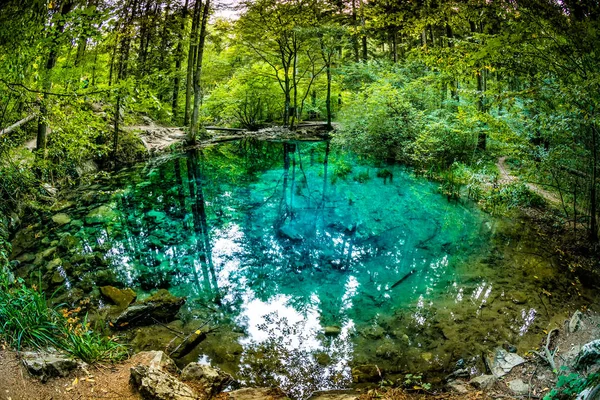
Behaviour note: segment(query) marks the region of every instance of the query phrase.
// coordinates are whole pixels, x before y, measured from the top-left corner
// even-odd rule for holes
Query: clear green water
[[[528,229],[519,225],[499,231],[498,224],[469,203],[450,202],[438,193],[436,184],[415,177],[399,166],[367,165],[325,143],[278,143],[247,141],[224,144],[179,156],[166,157],[105,178],[69,193],[65,210],[72,222],[58,227],[47,215],[41,224],[26,229],[15,240],[15,257],[21,261],[20,274],[34,277],[41,269],[45,287],[64,285],[66,299],[79,289],[79,296],[97,293],[97,286],[109,284],[132,287],[142,295],[160,287],[188,298],[178,330],[198,318],[216,330],[179,363],[201,360],[221,366],[247,384],[279,384],[299,398],[316,389],[347,387],[355,380],[380,379],[364,372],[377,368],[386,376],[421,371],[433,378],[453,369],[454,362],[463,358],[474,371],[481,367],[480,352],[507,341],[524,349],[534,342],[525,340],[545,327],[551,315],[547,308],[558,298],[541,298],[542,289],[556,289],[558,283],[552,259],[540,255],[542,244],[527,241]],[[161,348],[172,337],[162,326],[129,333],[138,348]],[[39,239],[25,245],[27,235],[34,235]],[[97,262],[81,262],[82,256],[97,258]],[[50,255],[42,253],[57,246]],[[63,244],[71,238],[73,246]]]

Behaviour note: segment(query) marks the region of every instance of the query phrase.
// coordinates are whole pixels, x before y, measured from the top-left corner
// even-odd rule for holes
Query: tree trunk
[[[200,35],[197,53],[197,61],[196,72],[194,78],[194,104],[191,127],[188,138],[188,142],[195,143],[199,132],[199,110],[203,94],[201,84],[202,73],[203,55],[207,30],[207,22],[210,9],[210,0],[206,0],[204,6],[200,31]],[[201,139],[206,137],[206,130],[203,131]]]
[[[175,70],[173,84],[172,110],[173,118],[172,116],[173,121],[177,121],[178,113],[178,102],[180,82],[180,75],[183,56],[183,40],[187,16],[189,0],[186,0],[182,12],[180,29],[178,33],[178,42],[176,51],[175,62]]]
[[[592,243],[597,244],[599,239],[598,235],[598,231],[597,188],[598,184],[596,180],[597,178],[598,151],[597,147],[598,143],[598,133],[595,124],[592,127],[592,172],[591,183],[590,200],[591,204],[590,215],[591,219],[589,236]]]
[[[330,58],[326,65],[327,87],[326,101],[327,123],[327,129],[328,131],[332,130],[332,122],[331,99],[331,83],[332,79],[331,74],[331,62]]]
[[[352,22],[354,30],[354,32],[352,38],[354,54],[355,62],[360,62],[359,49],[358,35],[357,32],[358,28],[358,24],[356,8],[356,0],[352,0]]]
[[[190,120],[190,110],[192,91],[194,80],[194,68],[196,64],[197,42],[198,38],[197,37],[198,26],[200,21],[200,12],[201,2],[200,0],[196,0],[192,22],[192,27],[190,35],[190,43],[189,48],[186,81],[186,92],[184,116],[184,125],[187,126]]]
[[[120,118],[121,100],[121,95],[117,93],[117,96],[114,115],[114,122],[113,145],[113,158],[115,158],[117,154],[119,139],[119,122]]]
[[[66,21],[62,17],[70,12],[74,5],[73,1],[66,1],[61,7],[59,13],[61,17],[58,20],[56,30],[52,32],[50,50],[45,68],[45,74],[42,88],[45,92],[49,92],[52,86],[52,71],[58,60],[59,40],[64,31]],[[47,133],[48,129],[47,122],[47,107],[48,95],[44,94],[41,102],[40,111],[40,116],[38,122],[38,128],[36,142],[36,149],[39,155],[45,158],[47,139]]]

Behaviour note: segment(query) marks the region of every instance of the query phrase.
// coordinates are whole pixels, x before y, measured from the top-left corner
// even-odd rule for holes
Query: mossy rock
[[[92,210],[86,215],[85,220],[86,224],[92,225],[95,224],[100,224],[108,222],[115,219],[116,215],[115,211],[109,206],[104,205],[96,208]]]
[[[60,226],[65,225],[71,222],[71,218],[68,214],[64,213],[59,213],[52,216],[52,218],[53,222],[58,225]]]
[[[130,288],[124,289],[119,289],[113,286],[104,286],[99,288],[102,295],[120,308],[125,308],[135,301],[138,295]]]

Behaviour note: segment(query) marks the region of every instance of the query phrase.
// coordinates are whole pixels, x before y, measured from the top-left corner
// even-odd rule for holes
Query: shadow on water
[[[20,275],[32,276],[45,264],[45,285],[59,285],[88,294],[103,285],[127,285],[141,293],[164,287],[188,298],[184,318],[206,318],[221,328],[218,334],[210,335],[185,360],[215,363],[250,385],[279,384],[297,398],[318,389],[347,387],[351,384],[381,380],[380,373],[388,375],[419,371],[438,377],[460,358],[476,369],[481,367],[480,354],[494,345],[510,343],[529,350],[554,313],[563,311],[570,293],[569,282],[559,277],[549,250],[519,223],[491,219],[469,203],[448,202],[431,182],[416,178],[399,166],[373,166],[332,147],[330,143],[264,142],[248,140],[225,144],[158,160],[111,176],[94,185],[80,187],[71,194],[66,210],[71,221],[63,225],[41,224],[41,248],[28,248],[15,239],[15,255],[21,262]]]

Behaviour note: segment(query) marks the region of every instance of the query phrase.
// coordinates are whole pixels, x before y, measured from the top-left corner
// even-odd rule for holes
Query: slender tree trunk
[[[197,42],[198,38],[197,37],[198,26],[200,21],[200,12],[201,2],[200,0],[196,0],[192,21],[192,27],[190,37],[190,44],[189,48],[186,81],[186,91],[184,117],[184,125],[188,126],[190,119],[190,110],[192,95],[192,91],[194,80],[194,68],[196,64]]]
[[[52,72],[58,58],[59,42],[60,37],[64,31],[65,27],[65,21],[62,17],[70,12],[74,5],[73,1],[66,1],[61,7],[59,13],[61,17],[58,21],[56,29],[51,35],[51,46],[45,68],[45,73],[43,85],[44,92],[49,92],[52,86]],[[44,159],[46,154],[47,136],[48,127],[47,122],[47,108],[48,96],[44,94],[41,102],[40,111],[40,116],[38,120],[38,126],[36,142],[36,149],[39,155]]]
[[[181,20],[181,24],[179,28],[178,37],[178,42],[176,51],[175,64],[175,70],[174,77],[173,86],[172,109],[173,121],[177,121],[178,115],[178,102],[180,82],[180,78],[181,68],[183,56],[183,41],[187,17],[189,0],[186,0],[182,11]]]
[[[327,123],[327,130],[332,130],[332,121],[331,98],[331,85],[332,81],[331,72],[331,60],[330,57],[326,65],[327,87],[326,101]]]
[[[358,24],[356,8],[356,0],[352,0],[352,20],[354,31],[352,38],[354,54],[355,62],[359,62],[360,60],[359,52],[358,31],[357,33],[358,28]]]
[[[591,204],[590,213],[591,220],[590,225],[590,241],[596,245],[598,242],[598,231],[597,188],[598,184],[597,179],[598,151],[598,132],[595,123],[592,127],[592,172],[591,181],[590,200]]]
[[[293,129],[296,121],[297,112],[298,108],[297,99],[298,88],[297,75],[297,46],[296,37],[294,33],[293,40],[294,56],[293,60],[292,71],[293,95],[293,113],[291,113],[290,128]]]
[[[484,73],[481,69],[477,73],[477,88],[478,98],[477,103],[478,107],[478,111],[482,113],[485,112],[484,95]],[[478,135],[478,139],[477,148],[481,150],[485,150],[487,143],[487,135],[484,131],[480,131]]]
[[[396,63],[397,63],[398,59],[398,52],[397,48],[398,44],[398,34],[396,30],[397,29],[394,29],[392,35],[392,44],[393,62]]]
[[[203,94],[201,84],[203,59],[203,55],[207,30],[208,15],[210,11],[210,0],[205,0],[200,31],[200,35],[197,54],[197,61],[196,72],[194,78],[194,104],[191,127],[188,138],[188,142],[194,143],[198,137],[199,129],[199,110]],[[206,138],[206,132],[203,128],[201,138]]]
[[[119,139],[119,131],[120,127],[119,125],[121,110],[121,97],[120,93],[117,95],[114,114],[114,124],[113,147],[113,158],[115,158],[117,154]]]

